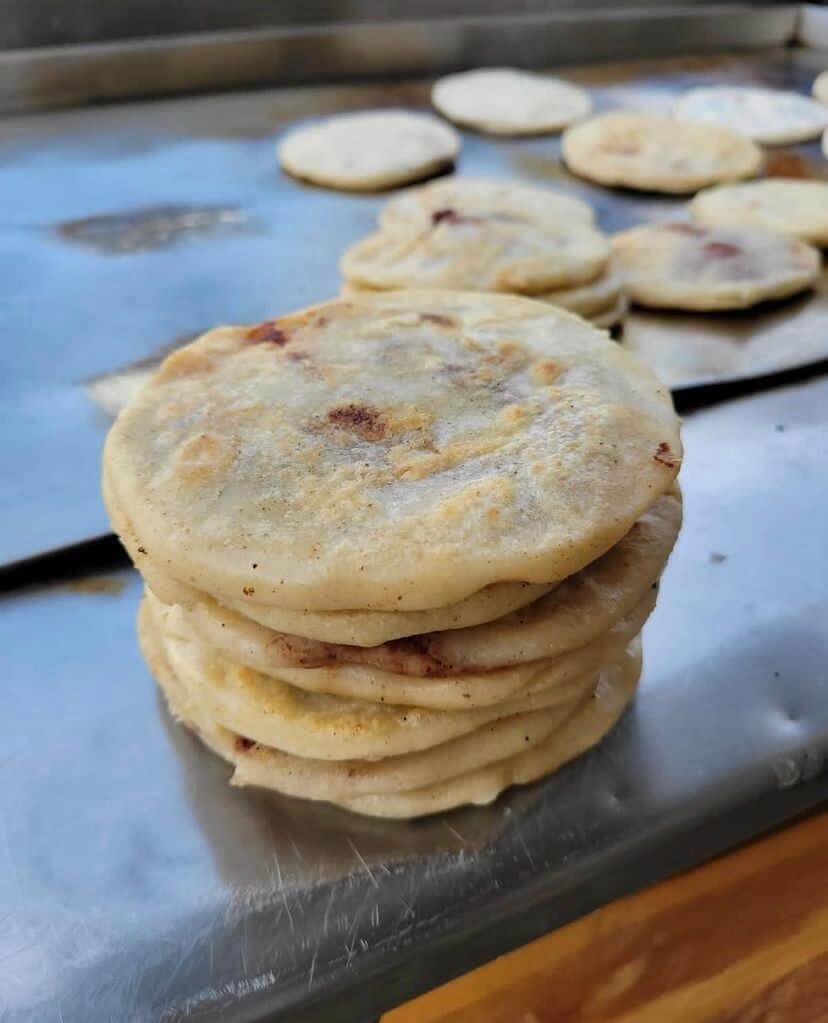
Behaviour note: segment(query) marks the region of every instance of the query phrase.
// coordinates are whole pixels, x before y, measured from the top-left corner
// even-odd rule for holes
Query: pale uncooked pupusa
[[[698,223],[711,227],[758,227],[797,237],[814,245],[828,246],[828,182],[796,179],[774,178],[752,182],[722,186],[699,193],[691,204],[692,215]]]
[[[675,108],[676,117],[706,122],[727,127],[766,145],[795,143],[818,137],[828,124],[828,110],[813,100],[794,92],[747,86],[712,86],[689,90],[678,99]]]
[[[755,144],[743,135],[718,125],[682,120],[664,115],[624,111],[616,111],[590,118],[566,131],[563,141],[563,153],[567,165],[574,173],[600,184],[671,193],[688,193],[716,183],[741,179],[755,175],[762,165],[761,152]]]
[[[765,300],[787,297],[812,286],[820,272],[820,254],[805,242],[757,228],[706,228],[681,222],[634,228],[615,237],[615,256],[632,300],[646,306],[702,311],[746,308]]]
[[[451,166],[460,149],[460,141],[454,129],[429,115],[400,110],[378,110],[340,115],[292,129],[279,144],[278,155],[283,168],[295,177],[335,189],[365,191],[387,188],[413,181]]]
[[[432,90],[432,102],[441,113],[456,123],[499,135],[542,134],[559,131],[588,114],[592,108],[590,98],[584,90],[563,80],[525,71],[506,68],[489,68],[456,73],[437,80]]]

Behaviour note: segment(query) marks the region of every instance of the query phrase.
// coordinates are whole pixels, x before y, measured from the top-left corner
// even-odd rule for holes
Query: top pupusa
[[[170,356],[136,401],[120,415],[106,443],[105,466],[142,547],[175,575],[212,593],[292,608],[414,610],[449,605],[496,581],[552,582],[570,575],[612,546],[672,483],[682,458],[677,422],[668,393],[645,367],[578,318],[546,305],[511,296],[434,292],[403,292],[328,303],[252,327],[220,328]]]

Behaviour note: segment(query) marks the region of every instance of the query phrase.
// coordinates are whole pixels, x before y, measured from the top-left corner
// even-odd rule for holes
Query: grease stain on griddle
[[[104,254],[116,255],[164,248],[188,238],[244,229],[251,225],[251,220],[243,210],[233,206],[195,206],[179,204],[164,204],[61,222],[54,229],[61,239],[92,248]]]

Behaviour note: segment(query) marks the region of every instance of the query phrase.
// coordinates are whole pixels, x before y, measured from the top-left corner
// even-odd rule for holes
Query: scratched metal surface
[[[814,805],[828,796],[828,514],[828,376],[690,413],[686,420],[686,521],[645,636],[645,674],[635,706],[605,744],[545,782],[510,792],[490,807],[466,809],[415,823],[373,822],[331,808],[227,786],[228,769],[166,717],[137,651],[133,628],[140,584],[130,569],[11,592],[0,601],[0,959],[0,1018],[6,1023],[67,1023],[291,1020],[365,1023],[382,1010],[605,901],[696,861]]]
[[[98,497],[99,450],[110,419],[91,399],[88,382],[154,356],[220,322],[252,322],[333,295],[338,287],[337,260],[344,247],[372,229],[382,196],[355,197],[302,186],[278,173],[275,140],[291,122],[323,112],[388,104],[426,105],[428,82],[400,81],[390,84],[279,89],[96,108],[0,120],[0,262],[5,270],[0,300],[0,389],[6,437],[0,455],[0,566],[104,534],[109,528]],[[633,316],[626,341],[658,365],[675,387],[768,372],[828,356],[828,281],[819,296],[757,313],[731,317]],[[592,87],[599,109],[615,104],[662,108],[677,90],[701,81],[762,81],[807,91],[814,73],[828,62],[828,54],[787,50],[750,57],[721,57],[629,63],[569,70],[568,74]],[[601,189],[570,178],[562,167],[558,139],[496,140],[465,132],[458,172],[557,184],[592,200],[607,231],[679,211],[681,202]],[[773,152],[771,170],[825,177],[828,167],[813,144]]]

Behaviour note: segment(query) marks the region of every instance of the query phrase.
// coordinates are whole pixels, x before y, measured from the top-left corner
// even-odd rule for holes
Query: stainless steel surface
[[[7,1023],[154,1023],[159,1020],[360,1020],[619,895],[711,854],[819,803],[828,795],[828,574],[824,571],[828,540],[828,377],[692,413],[686,420],[686,521],[645,636],[645,675],[636,705],[605,744],[543,783],[511,792],[488,808],[468,809],[411,824],[372,822],[320,805],[227,787],[228,769],[165,716],[133,636],[139,584],[130,570],[11,592],[0,603],[0,750],[0,1017]]]
[[[395,21],[434,17],[473,17],[503,13],[503,0],[408,0],[404,3],[389,3],[385,0],[284,0],[277,4],[264,4],[256,0],[237,0],[232,5],[216,0],[180,0],[175,4],[161,4],[154,0],[132,0],[127,4],[102,4],[95,0],[4,0],[4,17],[0,26],[0,49],[66,45],[200,32],[216,32],[274,26],[375,21]],[[551,10],[582,10],[628,6],[628,0],[510,0],[512,14],[547,13]],[[675,5],[675,0],[649,0],[637,6],[637,11]],[[681,6],[711,6],[711,0],[691,0]]]
[[[278,173],[274,145],[282,129],[300,119],[330,111],[391,104],[421,107],[427,103],[428,83],[404,81],[392,84],[271,90],[13,118],[0,121],[0,259],[5,270],[0,307],[0,395],[5,413],[6,442],[0,456],[0,566],[101,535],[109,529],[98,495],[99,451],[109,419],[91,399],[88,382],[153,356],[219,322],[250,322],[330,296],[339,289],[338,260],[346,245],[372,230],[382,197],[351,196],[305,187]],[[721,57],[617,64],[572,70],[572,77],[592,87],[598,107],[616,104],[664,106],[676,90],[701,81],[759,80],[804,90],[828,57],[815,51],[776,51],[753,57]],[[683,210],[680,201],[606,190],[575,180],[563,170],[557,139],[494,140],[465,132],[459,173],[508,177],[567,188],[595,203],[602,226],[610,231]],[[828,353],[826,296],[819,300],[793,302],[753,316],[669,318],[670,333],[708,331],[700,344],[692,339],[681,350],[687,385],[706,378],[690,363],[714,345],[730,356],[753,332],[779,365],[795,366]],[[825,175],[828,166],[812,145],[773,151],[776,170]],[[741,364],[737,374],[750,375],[751,367]]]
[[[76,46],[49,46],[0,52],[0,111],[18,111],[210,90],[341,79],[348,76],[371,77],[433,74],[460,67],[504,63],[535,67],[624,58],[753,49],[783,45],[795,36],[799,6],[795,4],[659,4],[629,6],[619,3],[585,11],[572,3],[518,12],[408,20],[290,25],[81,44]],[[131,10],[132,5],[94,5],[94,10]]]

